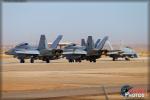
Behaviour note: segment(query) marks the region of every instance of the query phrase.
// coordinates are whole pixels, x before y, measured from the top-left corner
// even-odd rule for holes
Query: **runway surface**
[[[139,86],[148,89],[147,87],[148,83],[148,59],[146,58],[141,58],[129,61],[119,60],[121,61],[111,61],[111,59],[106,58],[98,59],[97,63],[92,63],[85,61],[81,63],[69,63],[64,59],[55,60],[48,64],[41,61],[37,61],[36,60],[34,64],[29,63],[29,59],[26,63],[22,64],[18,63],[18,60],[10,57],[7,57],[2,59],[2,80],[3,94],[3,98],[8,99],[26,99],[61,100],[99,100],[100,98],[105,100],[103,86],[105,86],[106,92],[107,94],[108,92],[108,98],[111,100],[112,98],[115,99],[123,99],[123,98],[120,94],[120,87],[126,84],[133,86]]]

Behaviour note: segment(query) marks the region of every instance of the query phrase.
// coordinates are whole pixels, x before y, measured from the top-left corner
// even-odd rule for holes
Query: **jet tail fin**
[[[38,47],[38,50],[40,50],[48,48],[47,40],[46,39],[45,35],[41,35]]]
[[[104,45],[108,39],[108,36],[105,36],[102,40],[97,46],[96,48],[100,50],[104,47]]]
[[[97,39],[96,43],[95,44],[95,48],[96,48],[98,44],[99,44],[101,39]]]
[[[51,47],[52,49],[56,49],[59,43],[63,36],[61,35],[60,34],[52,44]]]
[[[94,47],[94,42],[92,38],[92,36],[88,36],[86,47],[88,52],[89,51],[92,50]]]
[[[81,39],[81,46],[86,46],[85,39]]]

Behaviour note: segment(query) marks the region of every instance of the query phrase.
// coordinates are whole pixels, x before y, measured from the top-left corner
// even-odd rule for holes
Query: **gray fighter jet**
[[[105,55],[105,51],[107,50],[103,50],[103,48],[105,44],[108,39],[108,36],[105,36],[102,40],[98,39],[95,44],[94,41],[92,38],[92,36],[88,36],[86,47],[87,55],[86,56],[86,60],[90,61],[91,62],[96,62],[96,59],[100,58],[104,53]]]
[[[108,36],[104,37],[101,42],[99,38],[96,42],[95,44],[94,41],[92,38],[92,36],[88,36],[87,43],[86,43],[84,39],[81,39],[81,46],[79,46],[75,44],[71,44],[65,47],[63,51],[63,56],[67,58],[66,59],[70,62],[81,62],[83,60],[87,60],[91,62],[96,62],[96,58],[97,59],[101,57],[101,55],[106,51],[102,50],[105,43],[108,39]]]
[[[70,62],[75,62],[73,61],[77,62],[81,62],[81,60],[84,60],[87,53],[85,50],[87,48],[84,46],[80,46],[76,44],[72,43],[73,44],[70,44],[63,49],[63,57],[67,57],[65,58]]]
[[[48,63],[51,61],[49,60],[59,59],[60,55],[61,57],[62,50],[58,49],[57,48],[57,47],[59,43],[62,38],[62,35],[59,35],[56,39],[52,44],[50,48],[48,46],[47,41],[45,35],[41,35],[38,47],[34,47],[32,46],[27,43],[22,43],[11,49],[5,52],[5,54],[9,55],[13,55],[14,57],[19,59],[20,61],[20,63],[24,63],[25,61],[25,59],[30,59],[30,62],[33,63],[35,62],[33,61],[37,59],[45,61]]]
[[[106,53],[107,56],[111,57],[113,61],[115,61],[119,58],[125,58],[125,60],[130,60],[130,58],[138,58],[138,55],[132,48],[128,47],[124,47],[126,48],[122,48],[121,50],[111,50]]]

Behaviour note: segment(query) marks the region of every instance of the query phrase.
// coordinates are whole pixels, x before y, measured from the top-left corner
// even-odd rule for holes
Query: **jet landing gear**
[[[114,58],[111,60],[115,61],[119,58],[115,57],[112,57]]]
[[[81,62],[81,60],[80,59],[76,59],[75,62]]]
[[[31,58],[30,61],[30,63],[34,63],[34,58]]]
[[[25,60],[24,59],[20,59],[20,63],[25,63]]]
[[[46,63],[50,63],[50,61],[48,57],[46,60]]]
[[[94,64],[96,61],[96,59],[93,59]]]
[[[74,60],[72,59],[67,60],[70,62],[68,63],[74,62]]]
[[[79,59],[74,59],[76,60],[72,59],[67,60],[70,62],[68,63],[77,62],[81,62],[81,60]]]
[[[127,61],[129,61],[131,60],[127,57],[125,57],[126,62]]]
[[[44,57],[41,59],[47,63],[50,63],[50,58],[48,57]]]
[[[90,62],[94,62],[95,64],[96,60],[97,59],[90,59]]]

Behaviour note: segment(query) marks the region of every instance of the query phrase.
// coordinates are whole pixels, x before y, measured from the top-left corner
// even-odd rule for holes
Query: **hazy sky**
[[[35,44],[39,41],[40,34],[45,34],[48,41],[53,41],[58,34],[64,35],[62,42],[63,41],[79,42],[81,38],[87,38],[88,35],[92,35],[95,39],[105,37],[103,36],[108,35],[111,42],[114,43],[120,42],[121,39],[124,44],[132,44],[137,43],[142,44],[146,44],[148,40],[148,17],[147,10],[148,4],[143,2],[87,2],[49,2],[45,3],[3,3],[3,11],[2,15],[3,21],[2,25],[3,29],[3,44],[16,44],[22,42],[27,42]]]

